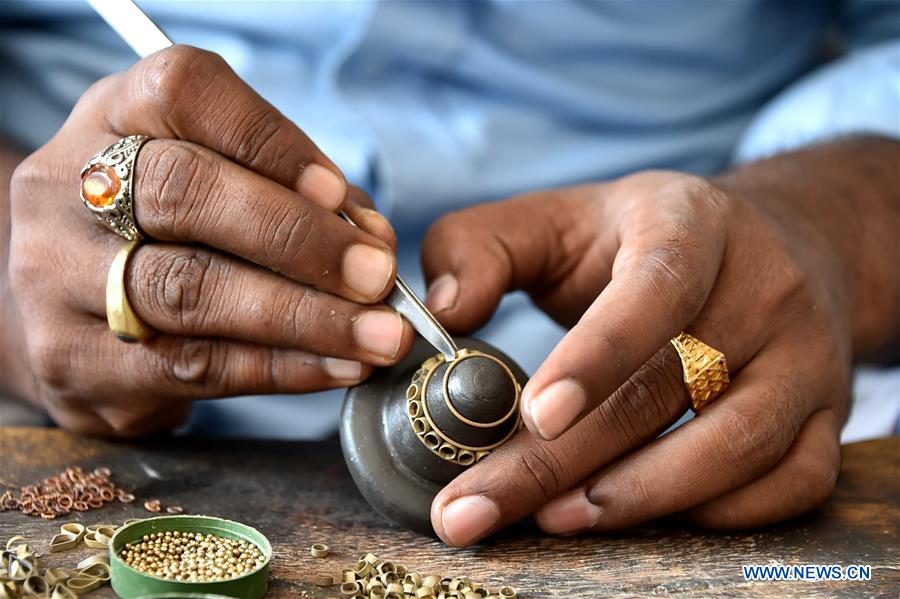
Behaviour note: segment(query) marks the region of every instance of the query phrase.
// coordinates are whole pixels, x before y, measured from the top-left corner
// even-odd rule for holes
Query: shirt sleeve
[[[752,121],[739,140],[734,155],[734,163],[746,162],[815,143],[851,134],[876,134],[900,140],[900,1],[854,0],[844,4],[841,15],[841,32],[846,51],[840,58],[814,71],[785,89],[765,106]]]

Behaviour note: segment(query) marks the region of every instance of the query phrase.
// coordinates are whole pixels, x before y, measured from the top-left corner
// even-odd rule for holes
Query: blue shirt
[[[671,168],[708,175],[735,163],[842,134],[867,132],[900,137],[900,2],[872,0],[818,1],[749,0],[743,1],[423,1],[343,2],[145,2],[141,4],[174,40],[219,52],[246,81],[303,128],[352,180],[370,190],[401,236],[401,270],[418,282],[418,243],[428,223],[450,210],[535,189],[606,179],[645,168]],[[40,146],[58,129],[74,102],[93,81],[111,72],[126,69],[136,57],[82,2],[6,2],[0,8],[1,131],[31,147]],[[335,422],[339,404],[329,396],[244,398],[200,404],[192,424],[197,429],[286,437],[326,434]],[[482,336],[511,354],[532,372],[564,332],[515,293]],[[323,421],[304,431],[291,415],[300,406],[315,406]]]

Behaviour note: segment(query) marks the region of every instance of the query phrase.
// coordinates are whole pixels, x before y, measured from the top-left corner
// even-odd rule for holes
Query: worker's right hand
[[[371,365],[390,365],[409,349],[414,333],[394,310],[374,305],[386,296],[396,276],[395,236],[388,222],[366,206],[365,194],[347,186],[341,173],[300,129],[255,93],[216,54],[178,45],[148,57],[125,72],[102,79],[87,91],[55,137],[16,168],[11,185],[10,283],[21,320],[19,347],[3,349],[27,352],[31,383],[29,391],[62,427],[98,434],[135,435],[171,427],[185,419],[192,400],[252,393],[303,392],[355,384],[371,373]],[[141,148],[135,167],[134,210],[137,225],[149,239],[132,254],[126,273],[126,291],[134,311],[159,334],[140,344],[120,343],[108,328],[105,317],[105,283],[111,261],[126,241],[106,229],[81,203],[79,171],[89,158],[121,137],[140,133],[154,138]],[[361,228],[348,225],[334,212],[345,208]]]

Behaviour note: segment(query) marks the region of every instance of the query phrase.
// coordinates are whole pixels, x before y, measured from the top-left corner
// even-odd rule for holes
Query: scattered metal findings
[[[257,546],[246,541],[226,538],[211,534],[173,531],[167,531],[146,535],[139,541],[127,544],[120,554],[121,559],[130,567],[143,573],[174,580],[190,582],[209,582],[226,580],[247,574],[264,565],[265,557]]]
[[[71,522],[61,526],[60,532],[53,537],[50,542],[50,553],[54,553],[71,549],[76,547],[81,541],[85,534],[85,527],[79,523]]]
[[[170,506],[166,508],[166,512],[170,514],[177,515],[183,514],[184,513],[184,509],[182,507],[178,506]]]
[[[49,568],[41,572],[39,560],[40,556],[23,536],[18,535],[6,540],[6,550],[0,552],[0,599],[9,599],[23,597],[41,597],[51,599],[72,599],[107,584],[110,579],[109,556],[105,553],[91,556],[78,563],[74,569],[62,568]],[[69,523],[62,526],[59,534],[55,535],[50,545],[51,552],[74,548],[87,533],[85,528],[77,523]]]
[[[319,558],[323,558],[329,556],[330,551],[328,546],[320,543],[316,543],[311,546],[310,552],[313,557]]]
[[[159,513],[162,509],[162,505],[161,500],[157,499],[152,499],[144,502],[144,508],[148,511],[154,513]]]
[[[133,495],[116,486],[111,479],[112,474],[109,468],[98,468],[91,472],[85,472],[81,467],[71,466],[58,474],[48,477],[39,483],[20,487],[18,496],[11,491],[0,492],[0,511],[18,510],[27,515],[36,516],[49,520],[69,513],[73,510],[82,511],[102,508],[105,504],[116,500],[128,502],[135,500]]]
[[[402,564],[380,559],[370,552],[360,558],[356,564],[341,570],[341,576],[336,579],[330,576],[318,575],[313,582],[318,586],[329,586],[340,583],[340,592],[346,599],[518,599],[518,591],[510,586],[505,586],[493,593],[481,583],[474,582],[467,578],[451,578],[438,575],[424,575],[410,570]]]
[[[83,538],[83,541],[86,546],[93,548],[100,548],[104,549],[108,548],[110,542],[119,526],[108,524],[100,524],[96,525],[88,526]]]

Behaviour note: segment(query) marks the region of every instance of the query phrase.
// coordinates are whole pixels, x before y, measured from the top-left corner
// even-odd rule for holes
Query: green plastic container
[[[206,516],[181,515],[150,518],[134,522],[118,529],[110,544],[111,585],[115,593],[122,599],[141,599],[177,597],[205,598],[222,596],[243,599],[259,599],[265,594],[268,582],[268,574],[272,551],[269,541],[255,529],[237,522]],[[176,530],[182,532],[199,532],[252,543],[258,547],[264,556],[265,562],[260,568],[242,576],[222,581],[210,582],[183,582],[163,578],[137,571],[124,563],[119,554],[126,544],[136,541],[149,534]]]

